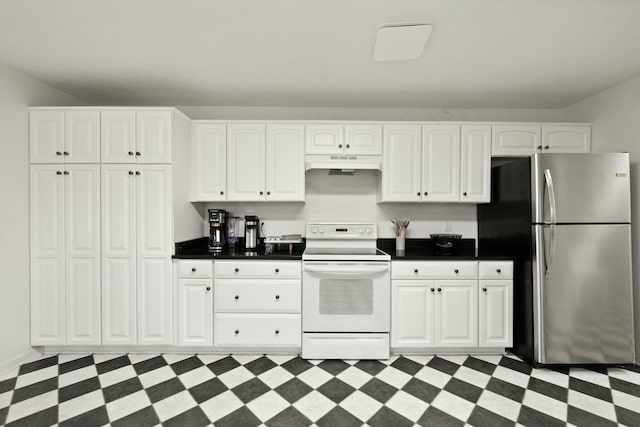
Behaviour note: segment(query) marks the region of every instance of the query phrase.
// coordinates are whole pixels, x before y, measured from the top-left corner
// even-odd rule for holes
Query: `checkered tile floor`
[[[13,374],[0,380],[0,424],[15,426],[75,425],[80,426],[141,426],[162,424],[168,426],[304,426],[356,426],[366,424],[371,426],[454,425],[495,426],[520,424],[535,426],[572,425],[599,426],[620,424],[640,426],[640,368],[616,368],[597,370],[575,369],[562,371],[531,368],[513,356],[489,356],[395,357],[387,361],[307,361],[292,356],[130,355],[55,355],[23,365]]]

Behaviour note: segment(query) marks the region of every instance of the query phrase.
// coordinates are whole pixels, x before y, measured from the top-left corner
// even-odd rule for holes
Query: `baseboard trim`
[[[7,361],[0,363],[0,376],[2,376],[6,373],[12,370],[17,368],[21,365],[32,360],[42,357],[42,353],[31,347],[30,349],[23,353],[22,353]]]

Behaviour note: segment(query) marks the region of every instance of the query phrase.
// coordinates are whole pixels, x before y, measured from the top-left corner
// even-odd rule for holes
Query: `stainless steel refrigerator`
[[[533,364],[613,364],[634,363],[635,357],[631,260],[629,158],[627,153],[582,153],[578,154],[535,154],[532,158],[496,159],[492,167],[492,203],[478,206],[479,253],[513,255],[515,260],[514,289],[514,353]]]

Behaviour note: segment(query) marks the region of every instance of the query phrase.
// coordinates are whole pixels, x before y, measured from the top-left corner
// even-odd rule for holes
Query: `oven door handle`
[[[309,272],[326,274],[327,275],[363,275],[380,273],[384,273],[389,271],[389,266],[361,267],[356,267],[350,266],[348,267],[338,268],[330,266],[325,267],[311,266],[304,266],[304,271]]]

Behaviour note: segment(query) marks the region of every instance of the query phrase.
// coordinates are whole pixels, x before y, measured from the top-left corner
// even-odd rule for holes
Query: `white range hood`
[[[305,167],[307,171],[320,169],[329,170],[338,170],[344,173],[350,173],[359,170],[365,170],[382,171],[382,156],[362,155],[305,155]]]

